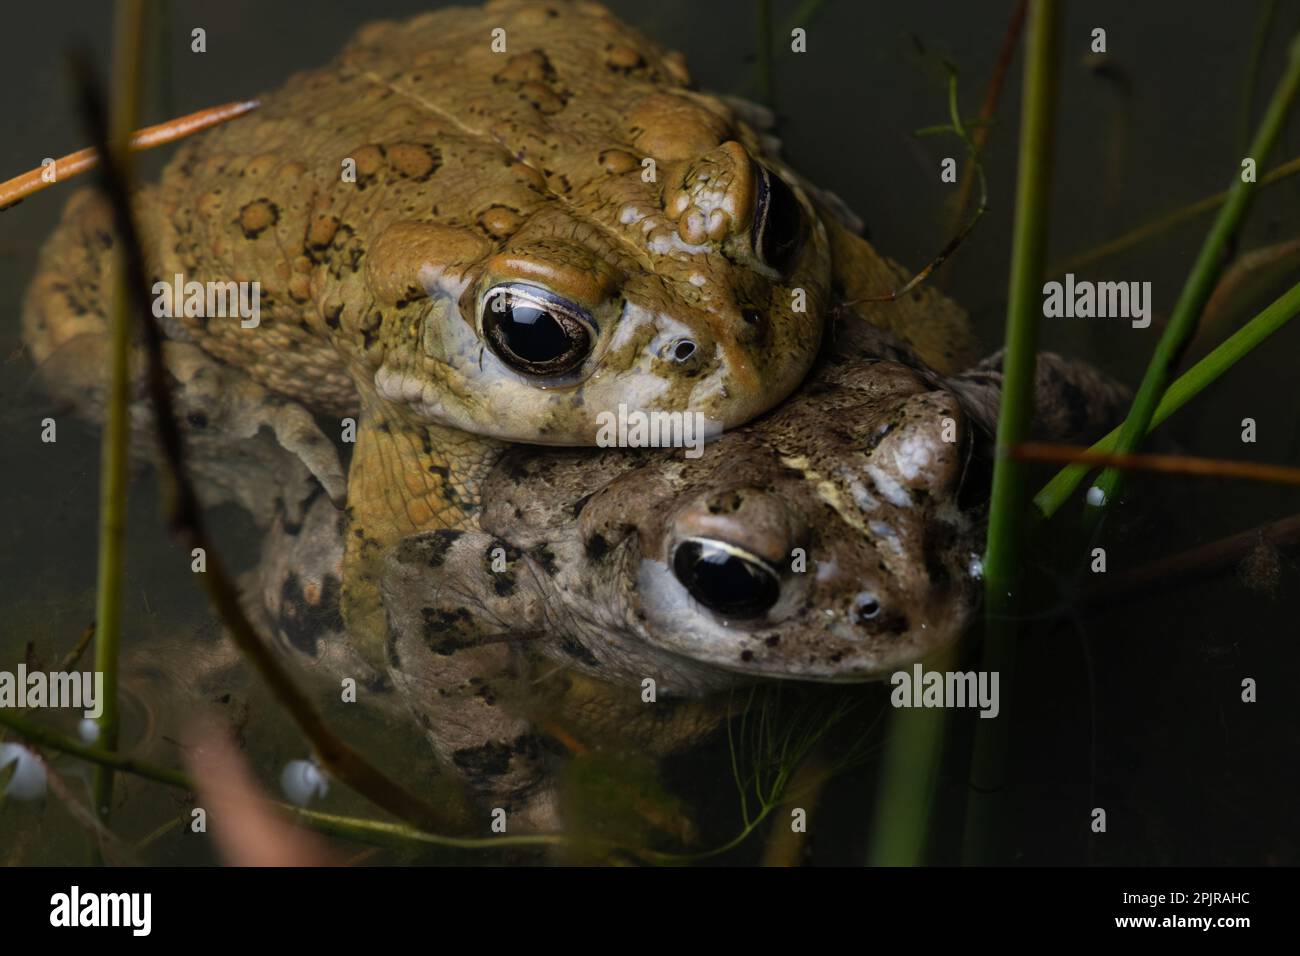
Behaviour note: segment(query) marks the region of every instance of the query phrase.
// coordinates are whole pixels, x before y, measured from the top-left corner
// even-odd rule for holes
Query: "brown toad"
[[[751,122],[755,112],[693,89],[681,56],[666,52],[595,4],[505,2],[368,25],[330,65],[293,77],[252,115],[186,142],[156,185],[142,188],[136,202],[151,268],[159,281],[260,282],[260,323],[252,329],[231,318],[180,314],[169,331],[211,358],[246,373],[271,403],[292,400],[321,415],[357,417],[356,447],[350,464],[344,612],[362,649],[377,661],[382,626],[374,584],[380,554],[403,535],[432,528],[473,528],[481,502],[479,483],[508,440],[555,444],[592,444],[598,413],[617,407],[701,411],[716,428],[734,427],[782,401],[808,371],[833,304],[889,291],[902,282],[901,272],[841,225],[826,197],[797,179]],[[113,242],[97,204],[78,197],[45,250],[24,311],[26,340],[54,390],[67,394],[100,372],[56,361],[78,336],[101,336]],[[971,338],[962,313],[929,292],[861,312],[911,342],[931,366],[949,373],[969,359]],[[317,441],[294,450],[319,477],[334,470],[326,449]]]
[[[256,584],[282,646],[307,656],[332,679],[351,675],[382,695],[392,684],[415,713],[441,757],[491,797],[542,820],[551,801],[538,727],[560,728],[566,738],[622,737],[651,752],[669,751],[708,730],[723,712],[705,699],[741,682],[772,678],[836,682],[876,680],[954,642],[975,605],[980,493],[958,503],[964,481],[982,481],[982,451],[972,437],[991,429],[1000,382],[995,359],[963,375],[944,379],[873,327],[857,323],[845,329],[805,386],[779,408],[711,443],[697,460],[678,450],[511,450],[484,479],[480,533],[442,529],[408,537],[389,552],[382,590],[390,628],[386,676],[356,661],[336,609],[344,546],[338,513],[320,497],[301,526],[282,525],[268,540]],[[1067,438],[1099,425],[1123,397],[1088,370],[1046,354],[1040,358],[1037,397],[1040,433]],[[573,675],[537,690],[530,682],[558,664]],[[1061,413],[1078,395],[1086,398],[1084,418]],[[644,705],[645,681],[652,681],[658,707]]]

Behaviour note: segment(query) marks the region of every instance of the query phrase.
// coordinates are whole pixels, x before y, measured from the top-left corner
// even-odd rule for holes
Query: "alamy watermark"
[[[1063,282],[1051,281],[1043,285],[1043,316],[1047,318],[1129,318],[1133,328],[1148,328],[1151,323],[1151,282],[1095,282],[1087,280],[1076,281],[1074,273],[1067,273]]]
[[[56,672],[28,671],[26,664],[19,664],[16,672],[0,671],[0,708],[67,708],[82,709],[85,719],[97,720],[103,713],[103,672]]]
[[[702,412],[677,411],[673,412],[629,410],[626,404],[620,403],[616,412],[604,411],[595,416],[598,427],[596,443],[599,447],[641,448],[679,447],[686,448],[685,457],[691,459],[701,458],[708,435],[707,419]]]
[[[239,317],[243,328],[256,328],[260,322],[260,282],[231,281],[185,282],[183,274],[174,274],[171,284],[161,280],[154,283],[151,290],[154,294],[153,315],[158,318],[189,317]]]
[[[135,937],[148,936],[151,932],[152,894],[148,892],[98,893],[81,891],[79,886],[73,885],[68,893],[56,893],[51,898],[50,925],[54,927],[129,927]]]
[[[897,708],[979,708],[981,718],[996,718],[1000,712],[999,691],[999,671],[925,671],[919,662],[914,664],[911,671],[902,670],[894,672],[890,680],[894,688],[890,695],[891,704]]]

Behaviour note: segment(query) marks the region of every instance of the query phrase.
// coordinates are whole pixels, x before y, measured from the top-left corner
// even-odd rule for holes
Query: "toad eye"
[[[780,583],[777,573],[761,558],[726,543],[707,539],[692,538],[681,541],[675,549],[672,562],[674,575],[698,602],[721,614],[736,618],[751,618],[760,616],[775,604],[780,594]]]
[[[562,375],[579,367],[591,352],[596,337],[592,319],[585,310],[540,288],[517,284],[506,284],[493,287],[484,295],[482,309],[482,329],[488,345],[501,360],[515,370],[529,375],[549,377]]]
[[[754,250],[763,262],[783,275],[787,273],[802,244],[804,236],[804,222],[801,207],[793,192],[783,179],[760,164],[755,164],[757,184],[752,237]]]

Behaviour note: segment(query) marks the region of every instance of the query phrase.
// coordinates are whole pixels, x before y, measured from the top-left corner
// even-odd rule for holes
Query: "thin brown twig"
[[[408,792],[331,731],[279,659],[273,655],[243,611],[237,589],[207,533],[196,494],[187,477],[181,433],[177,425],[162,352],[163,335],[152,315],[145,262],[121,172],[106,146],[107,130],[104,107],[88,59],[82,55],[72,58],[82,112],[102,160],[99,168],[103,189],[110,202],[130,279],[129,286],[143,324],[149,392],[155,415],[155,425],[163,458],[166,490],[165,510],[170,528],[191,548],[201,548],[207,557],[207,571],[198,576],[219,617],[234,642],[289,713],[310,744],[323,768],[383,809],[422,828],[437,829],[460,823]]]
[[[1300,514],[1259,526],[1213,542],[1183,551],[1130,571],[1106,576],[1103,582],[1083,595],[1083,603],[1090,606],[1107,605],[1173,586],[1182,581],[1210,576],[1242,560],[1262,541],[1283,550],[1300,544]]]
[[[1009,457],[1027,461],[1085,464],[1125,470],[1142,470],[1162,473],[1208,477],[1238,478],[1248,480],[1300,486],[1300,468],[1223,459],[1148,453],[1121,454],[1091,451],[1085,447],[1047,443],[1027,442],[1010,447]]]
[[[1027,9],[1028,0],[1019,0],[1008,24],[997,59],[987,87],[979,115],[980,122],[973,125],[971,140],[974,155],[978,156],[983,152],[1012,61],[1022,33]],[[962,183],[949,228],[955,230],[969,202],[974,180],[967,176]]]
[[[1051,266],[1048,271],[1048,277],[1062,276],[1070,272],[1078,272],[1100,261],[1128,250],[1156,236],[1217,208],[1226,201],[1229,193],[1225,190],[1188,204],[1112,239]],[[1300,172],[1300,157],[1296,157],[1279,165],[1259,178],[1259,187],[1265,187]]]
[[[932,259],[904,285],[884,295],[861,297],[843,303],[849,306],[865,303],[888,303],[902,297],[927,280],[934,271],[944,264],[956,249],[960,246],[973,230],[985,210],[981,208],[975,217],[965,224],[957,234],[953,236],[938,254]]]
[[[923,283],[940,267],[965,240],[988,210],[987,182],[984,170],[974,143],[961,118],[957,98],[957,82],[955,70],[950,69],[948,94],[950,122],[953,131],[966,145],[970,162],[974,169],[981,189],[980,202],[972,217],[945,245],[938,254],[901,287],[881,296],[869,296],[856,298],[843,303],[846,307],[864,303],[888,303],[904,296]]]
[[[151,126],[140,129],[132,134],[129,147],[135,151],[148,150],[189,136],[195,133],[246,114],[260,105],[256,100],[232,102],[204,109]],[[58,182],[67,180],[94,168],[99,163],[99,153],[93,146],[56,159],[52,165],[52,178],[47,178],[48,165],[39,167],[0,183],[0,211]]]
[[[64,657],[56,671],[62,673],[70,672],[77,664],[81,657],[92,641],[96,632],[96,624],[93,620],[85,629],[77,642]]]

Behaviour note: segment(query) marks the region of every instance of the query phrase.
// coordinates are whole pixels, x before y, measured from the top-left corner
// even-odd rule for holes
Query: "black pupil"
[[[532,303],[512,302],[506,306],[498,325],[511,351],[519,357],[527,361],[540,363],[556,359],[568,351],[571,343],[564,329],[550,312]]]
[[[737,618],[754,617],[762,614],[775,604],[779,596],[779,583],[773,573],[757,563],[743,558],[717,545],[699,541],[685,541],[677,547],[674,556],[674,574],[696,600],[718,613]]]
[[[567,316],[548,309],[546,305],[502,293],[488,301],[483,326],[489,343],[502,360],[518,370],[539,375],[564,373],[580,365],[589,351],[590,337],[580,322]]]
[[[760,176],[760,185],[756,223],[758,228],[757,251],[766,264],[783,273],[787,272],[798,250],[802,236],[802,216],[798,201],[789,187],[779,176],[764,170]]]

